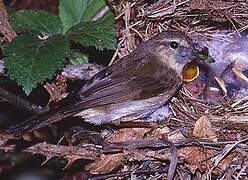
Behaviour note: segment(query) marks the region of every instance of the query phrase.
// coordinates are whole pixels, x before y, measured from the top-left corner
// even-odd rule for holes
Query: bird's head
[[[209,57],[208,53],[205,49],[203,50],[202,50],[194,44],[191,38],[178,32],[163,32],[158,35],[150,40],[149,42],[149,46],[152,46],[149,53],[153,53],[156,56],[165,64],[176,71],[183,77],[185,69],[185,68],[189,68],[190,72],[188,71],[186,76],[195,76],[193,78],[197,77],[199,73],[199,69],[197,66],[197,61],[202,62],[208,63],[212,62],[213,59]],[[188,77],[187,77],[187,78],[192,79]]]

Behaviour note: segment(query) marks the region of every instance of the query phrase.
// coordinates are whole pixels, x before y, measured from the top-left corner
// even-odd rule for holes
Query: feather
[[[145,53],[140,56],[140,50],[137,50],[98,73],[93,77],[77,92],[67,98],[63,101],[69,102],[64,106],[59,106],[51,111],[32,118],[9,129],[7,132],[20,136],[26,133],[34,131],[47,125],[68,117],[74,116],[84,110],[100,107],[107,109],[107,105],[117,105],[123,103],[134,101],[139,101],[143,102],[145,100],[153,97],[165,95],[165,100],[173,96],[180,86],[182,82],[181,76],[173,69],[169,67],[164,61],[154,55]],[[154,107],[154,104],[149,105]],[[156,103],[156,101],[152,103]]]

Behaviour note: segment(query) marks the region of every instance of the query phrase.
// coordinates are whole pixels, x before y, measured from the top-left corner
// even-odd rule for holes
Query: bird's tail
[[[20,137],[25,134],[28,133],[29,133],[38,129],[46,126],[52,123],[59,121],[59,120],[67,117],[67,115],[63,113],[64,112],[60,109],[54,109],[56,110],[49,111],[34,117],[32,117],[25,121],[9,128],[6,132],[10,134],[12,134],[16,137]]]

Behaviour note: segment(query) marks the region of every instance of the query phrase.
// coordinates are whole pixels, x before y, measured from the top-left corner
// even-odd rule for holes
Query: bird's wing
[[[181,84],[181,78],[175,71],[165,66],[161,65],[159,60],[154,57],[147,56],[140,59],[136,59],[133,61],[127,60],[126,63],[124,58],[123,62],[118,62],[95,75],[82,89],[75,94],[78,97],[74,100],[70,100],[71,97],[68,97],[70,104],[65,107],[60,107],[30,119],[9,129],[8,132],[19,136],[38,129],[67,117],[73,116],[74,115],[85,109],[103,106],[105,105],[119,103],[127,101],[145,99],[166,93],[172,96]],[[137,62],[142,61],[142,64]]]
[[[161,64],[157,57],[147,56],[140,59],[135,59],[135,61],[128,61],[130,64],[123,66],[124,63],[119,64],[115,66],[106,69],[95,76],[90,83],[83,87],[78,93],[79,101],[67,108],[66,113],[77,113],[81,110],[91,108],[98,107],[110,104],[121,103],[126,101],[135,100],[145,99],[159,95],[164,94],[169,94],[172,96],[181,84],[181,79],[179,75],[173,70]]]

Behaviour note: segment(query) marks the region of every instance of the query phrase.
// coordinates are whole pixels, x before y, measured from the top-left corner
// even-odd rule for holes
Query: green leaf
[[[65,58],[69,52],[69,44],[62,35],[56,35],[49,38],[50,39],[42,40],[36,37],[28,35],[21,35],[16,37],[13,41],[7,44],[4,48],[4,54],[6,57],[6,66],[11,78],[15,80],[18,84],[22,86],[26,94],[30,94],[33,88],[37,86],[38,83],[42,83],[46,78],[51,78],[55,71],[62,67]]]
[[[104,0],[88,0],[88,3],[84,13],[82,17],[81,23],[82,22],[90,21],[92,17],[94,17],[105,5],[106,7],[106,1]]]
[[[101,18],[100,20],[88,22],[83,22],[71,28],[67,33],[68,38],[73,41],[79,43],[84,46],[93,46],[99,49],[107,48],[108,49],[114,49],[116,43],[114,27],[115,26],[104,23]]]
[[[63,26],[63,32],[64,34],[73,26],[81,22],[90,21],[92,17],[94,17],[106,4],[105,0],[60,0],[59,9],[59,16],[62,22]]]
[[[112,13],[113,12],[110,12],[106,14],[102,19],[104,23],[114,26],[115,19]]]
[[[71,64],[76,65],[87,63],[88,63],[89,55],[81,52],[74,52],[70,54],[72,55],[71,56],[69,60],[71,63]]]
[[[22,31],[35,31],[40,32],[46,35],[52,35],[61,33],[62,29],[62,25],[58,16],[51,13],[44,11],[40,11],[27,10],[23,11],[17,12],[11,15],[11,22],[15,29]]]
[[[63,33],[66,33],[68,29],[69,29],[73,26],[81,22],[86,6],[88,2],[88,0],[60,0],[59,9],[59,16],[62,22],[63,26]]]

